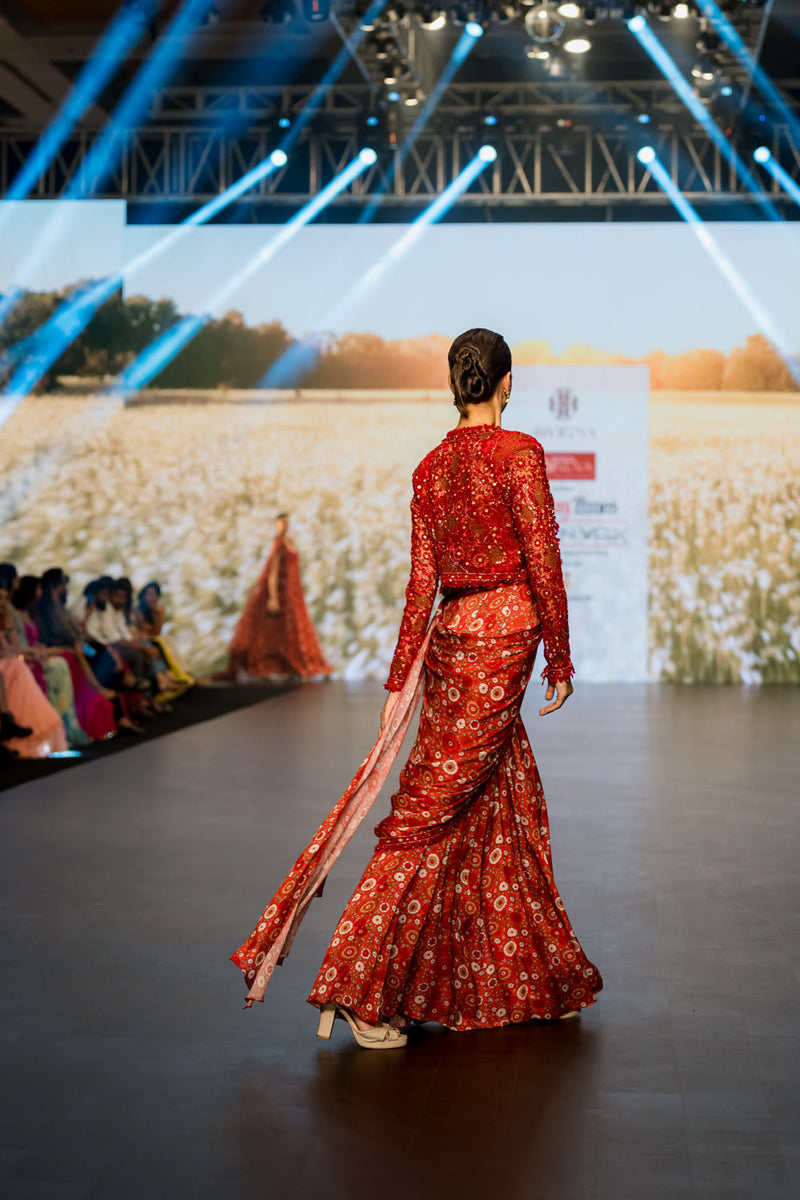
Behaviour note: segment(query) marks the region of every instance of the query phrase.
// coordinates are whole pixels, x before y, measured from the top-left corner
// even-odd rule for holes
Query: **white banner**
[[[557,514],[569,606],[572,655],[578,679],[589,681],[642,681],[648,677],[648,432],[649,368],[637,366],[521,366],[513,370],[513,397],[504,425],[531,434],[543,445]]]

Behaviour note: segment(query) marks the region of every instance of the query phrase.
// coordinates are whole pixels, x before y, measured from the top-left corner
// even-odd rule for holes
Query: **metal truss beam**
[[[461,206],[492,208],[538,205],[665,205],[665,196],[636,158],[639,141],[630,131],[577,123],[567,130],[529,120],[527,130],[475,128],[423,134],[402,162],[399,148],[379,148],[378,164],[355,180],[337,203],[352,208],[362,207],[382,190],[382,179],[394,155],[398,162],[383,203],[411,210],[433,200],[455,177],[490,134],[498,150],[497,162],[477,179],[459,202]],[[118,168],[99,192],[84,170],[93,135],[86,130],[67,142],[32,194],[39,198],[59,198],[75,180],[78,195],[88,198],[100,196],[154,204],[177,202],[198,205],[216,196],[275,148],[275,135],[265,128],[235,138],[218,129],[194,129],[178,125],[118,133],[123,144]],[[312,132],[297,144],[286,167],[270,175],[248,194],[245,203],[265,208],[299,206],[316,194],[364,144],[363,132],[350,120],[351,129],[340,133]],[[677,130],[654,120],[647,134],[678,187],[691,202],[745,200],[748,194],[713,142],[700,130]],[[4,194],[34,145],[34,136],[0,132],[0,188]],[[773,128],[771,149],[790,174],[800,182],[800,150],[788,125]],[[784,202],[777,182],[764,181],[776,201]]]

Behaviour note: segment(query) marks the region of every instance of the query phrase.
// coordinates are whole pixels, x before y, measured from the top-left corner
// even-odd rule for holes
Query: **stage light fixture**
[[[656,154],[655,149],[651,146],[643,146],[637,153],[637,159],[644,165],[649,165],[655,160]]]
[[[275,167],[280,168],[286,165],[288,157],[285,151],[279,148],[271,152],[269,156],[269,160]]]
[[[671,16],[675,19],[688,19],[691,14],[687,3],[678,3],[674,5]]]
[[[367,165],[373,165],[377,160],[377,153],[370,147],[364,147],[359,153],[358,157],[361,163]]]
[[[642,125],[649,124],[651,120],[650,114],[646,113],[639,113],[637,116],[637,122]]]
[[[494,146],[486,144],[481,146],[478,152],[478,158],[483,162],[489,163],[495,161],[497,157],[497,152]]]
[[[720,88],[720,92],[721,96],[728,97],[732,96],[733,92],[733,87],[727,83]]]
[[[483,28],[477,21],[471,20],[465,24],[464,30],[467,35],[475,39],[482,37],[484,32]]]
[[[645,18],[640,14],[636,14],[628,23],[629,30],[635,34],[641,33],[646,29],[647,25]]]
[[[486,114],[483,119],[483,123],[488,126],[493,126],[497,125],[497,117],[492,114]]]
[[[405,106],[410,107],[417,107],[420,101],[419,96],[415,94],[411,94],[405,98],[404,102]]]
[[[567,41],[564,45],[564,50],[569,53],[574,54],[582,54],[588,52],[591,48],[591,42],[585,38],[575,38]]]
[[[393,90],[389,92],[387,96],[387,100],[393,103],[401,101],[401,96],[399,92]]]
[[[267,0],[259,10],[261,18],[264,23],[277,25],[292,23],[296,11],[292,0]]]
[[[442,11],[438,12],[426,10],[423,14],[423,18],[421,22],[422,28],[428,31],[437,31],[445,27],[447,22],[446,14]]]
[[[378,117],[374,115],[371,115],[366,118],[366,122],[367,126],[374,127],[378,126],[380,122]]]
[[[282,129],[288,129],[291,125],[291,119],[285,116],[278,119],[278,126]]]
[[[760,146],[753,152],[753,156],[756,162],[763,164],[769,161],[772,156],[770,150],[765,146]]]
[[[544,62],[550,58],[550,52],[546,49],[538,45],[530,46],[526,51],[526,56],[530,59]]]
[[[542,43],[551,43],[561,36],[565,26],[565,20],[555,11],[544,5],[538,5],[527,12],[524,18],[524,22],[531,37],[536,41]]]
[[[330,15],[330,0],[301,0],[304,19],[309,23],[316,23],[327,20]]]
[[[559,5],[557,10],[560,15],[568,19],[575,19],[581,17],[581,9],[579,5],[573,2],[567,2]]]
[[[392,86],[397,84],[398,80],[397,76],[392,73],[385,75],[383,81],[386,86]]]

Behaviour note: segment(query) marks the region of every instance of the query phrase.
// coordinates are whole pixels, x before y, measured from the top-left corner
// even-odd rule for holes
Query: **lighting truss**
[[[545,113],[528,117],[527,128],[509,129],[503,120],[491,133],[499,158],[459,200],[459,207],[494,209],[548,204],[646,206],[667,204],[662,190],[649,181],[635,155],[640,145],[629,127],[601,129],[579,117],[568,130],[558,128],[554,115],[558,110],[550,95]],[[185,202],[194,205],[212,199],[267,155],[277,142],[267,128],[234,138],[217,129],[196,130],[180,126],[161,126],[125,134],[118,167],[99,195],[143,203]],[[401,147],[380,149],[378,169],[359,177],[337,200],[338,207],[355,213],[379,195],[393,155],[396,168],[382,202],[410,213],[444,191],[469,161],[487,134],[480,122],[465,123],[462,111],[447,131],[426,130],[401,162]],[[245,200],[248,207],[285,210],[308,203],[364,143],[354,121],[352,131],[330,132],[313,127],[293,150],[291,169],[262,179]],[[675,183],[691,202],[746,201],[748,194],[716,146],[701,129],[678,129],[656,118],[646,132]],[[91,134],[83,133],[64,148],[34,193],[40,198],[58,198],[70,188],[72,195],[95,196],[88,179],[83,191],[78,184],[83,160],[90,147]],[[800,181],[800,149],[788,126],[774,126],[770,150],[793,179]],[[29,151],[31,142],[0,132],[0,185],[4,190]],[[519,100],[518,89],[487,88],[496,99]],[[769,192],[777,204],[789,203],[775,180]]]

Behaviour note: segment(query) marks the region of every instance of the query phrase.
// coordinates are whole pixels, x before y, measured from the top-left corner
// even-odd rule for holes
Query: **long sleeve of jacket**
[[[539,443],[532,439],[506,459],[506,469],[510,503],[515,527],[523,549],[530,586],[541,624],[546,664],[543,676],[553,683],[569,678],[575,673],[570,657],[567,600],[563,577],[554,505],[547,477],[543,450]]]
[[[412,525],[411,546],[411,570],[406,592],[406,601],[397,643],[385,689],[392,691],[400,691],[424,639],[438,587],[438,573],[433,543],[426,525],[419,502],[415,496],[411,504]]]

